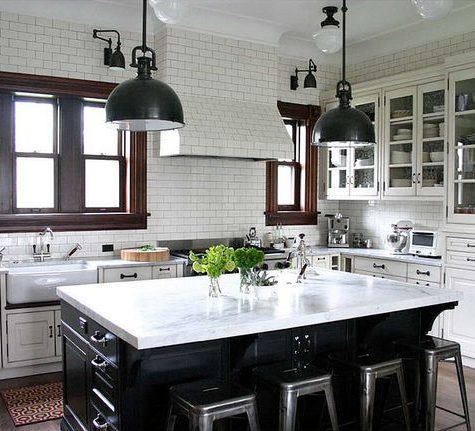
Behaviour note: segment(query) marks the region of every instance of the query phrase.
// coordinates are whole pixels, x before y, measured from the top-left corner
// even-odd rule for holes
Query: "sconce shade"
[[[375,136],[374,127],[367,115],[361,111],[351,107],[340,104],[337,108],[332,109],[320,117],[315,126],[313,132],[313,143],[319,146],[324,146],[327,144],[332,147],[342,147],[346,148],[350,147],[371,145],[375,143]]]
[[[106,105],[106,122],[114,124],[119,130],[142,131],[147,131],[168,130],[184,127],[184,121],[182,105],[178,96],[172,88],[163,82],[147,76],[138,75],[136,78],[128,80],[122,83],[113,90],[108,99]]]
[[[304,80],[304,88],[316,88],[317,86],[317,82],[315,77],[312,72],[309,72],[306,76]]]
[[[111,54],[109,65],[110,69],[116,70],[120,70],[125,69],[125,59],[119,47],[117,47],[115,51]]]

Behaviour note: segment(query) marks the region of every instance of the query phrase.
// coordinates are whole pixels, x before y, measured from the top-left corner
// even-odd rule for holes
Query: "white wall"
[[[132,231],[67,232],[55,234],[53,249],[55,255],[65,252],[71,243],[80,242],[84,249],[77,255],[88,256],[101,255],[101,244],[114,244],[116,249],[154,242],[158,239],[197,238],[242,236],[254,225],[261,234],[268,230],[264,225],[265,195],[265,163],[227,159],[181,158],[158,158],[156,149],[149,147],[148,180],[148,208],[151,213],[148,230]],[[300,88],[295,92],[288,91],[289,77],[296,67],[305,68],[308,60],[281,59],[274,47],[181,30],[169,29],[149,40],[157,49],[159,71],[156,76],[168,81],[179,93],[201,94],[267,103],[274,103],[278,100],[312,104],[318,104],[319,93],[334,85],[336,78],[331,79],[336,70],[329,66],[318,68],[319,89],[310,91]],[[92,27],[84,25],[0,12],[0,71],[6,71],[116,82],[135,75],[129,68],[124,72],[112,72],[102,65],[103,43],[92,39]],[[0,246],[7,246],[6,259],[22,259],[30,257],[33,234],[0,234]],[[293,227],[285,230],[289,236],[304,232],[308,234],[310,243],[325,242],[325,222],[320,226]],[[122,32],[123,46],[127,61],[132,47],[139,44],[139,35]],[[322,212],[334,211],[338,203],[322,203]]]

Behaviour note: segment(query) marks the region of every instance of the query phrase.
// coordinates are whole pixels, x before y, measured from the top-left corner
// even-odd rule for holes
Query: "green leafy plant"
[[[276,284],[278,282],[274,276],[268,276],[266,271],[264,270],[259,270],[255,272],[255,280],[256,286],[272,286]]]
[[[193,270],[199,273],[206,273],[211,278],[217,278],[225,272],[230,272],[234,270],[236,266],[234,260],[234,249],[223,245],[216,245],[218,246],[213,246],[206,250],[205,255],[198,255],[191,251],[190,252],[189,257],[193,264]]]
[[[240,248],[234,251],[234,261],[237,267],[245,269],[251,269],[259,265],[263,262],[264,258],[264,252],[255,248]]]
[[[139,248],[139,251],[151,251],[155,250],[155,247],[151,245],[144,245]]]

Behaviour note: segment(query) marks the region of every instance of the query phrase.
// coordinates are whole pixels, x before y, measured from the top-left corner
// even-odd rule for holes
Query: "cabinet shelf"
[[[374,169],[374,165],[370,165],[368,166],[356,166],[355,165],[354,170],[372,170]]]
[[[442,141],[446,138],[444,137],[440,137],[440,136],[438,137],[424,138],[423,137],[422,142],[435,142]]]
[[[327,169],[332,170],[347,170],[347,167],[345,166],[341,167],[330,167]]]
[[[407,140],[393,141],[389,141],[390,145],[401,144],[412,144],[413,142],[412,138],[411,140]]]
[[[455,116],[457,117],[461,117],[471,115],[475,115],[475,109],[470,109],[472,110],[461,111],[455,112]]]
[[[430,118],[431,119],[444,119],[444,112],[436,112],[434,113],[427,113],[422,115],[422,118],[426,119]]]
[[[392,118],[389,120],[391,124],[408,124],[412,123],[414,118],[413,116],[408,116],[410,117]]]
[[[457,180],[453,180],[454,183],[465,184],[475,184],[475,179],[463,179],[459,180],[455,179]]]
[[[442,167],[444,166],[444,162],[423,162],[422,165],[424,167],[435,167],[439,166]]]
[[[401,168],[412,167],[412,163],[405,163],[401,164],[389,164],[389,168]]]

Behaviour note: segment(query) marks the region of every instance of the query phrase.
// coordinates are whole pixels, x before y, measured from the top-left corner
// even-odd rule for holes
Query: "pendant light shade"
[[[412,0],[412,2],[416,7],[419,14],[423,19],[432,20],[439,20],[447,16],[450,12],[454,4],[454,0]]]
[[[316,45],[322,52],[330,54],[338,52],[342,46],[342,39],[338,21],[333,16],[338,10],[338,8],[333,6],[327,6],[321,10],[328,16],[325,20],[321,22],[321,27],[318,32],[313,35],[313,38]]]
[[[110,94],[106,104],[106,122],[113,125],[121,130],[140,131],[156,131],[176,129],[184,126],[183,111],[179,97],[172,88],[162,81],[153,79],[152,71],[157,70],[155,52],[146,45],[146,24],[147,0],[143,0],[143,44],[134,48],[132,52],[132,61],[131,66],[138,69],[136,78],[125,81],[116,87]],[[137,58],[137,51],[142,51],[142,56]],[[148,52],[152,56],[146,56]]]
[[[306,76],[304,80],[304,88],[317,88],[317,83],[316,78],[311,71]]]
[[[312,143],[317,146],[324,147],[348,148],[364,146],[375,144],[375,136],[374,127],[368,116],[363,112],[351,107],[350,102],[352,98],[351,85],[346,79],[346,0],[343,0],[343,20],[342,37],[343,41],[342,48],[342,79],[338,82],[336,90],[336,96],[339,100],[339,106],[327,112],[320,117],[314,127]]]

